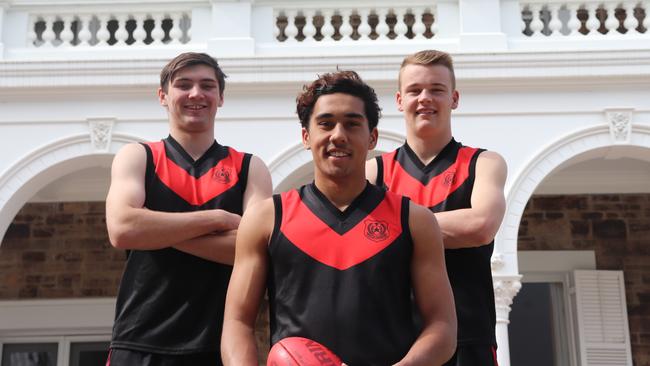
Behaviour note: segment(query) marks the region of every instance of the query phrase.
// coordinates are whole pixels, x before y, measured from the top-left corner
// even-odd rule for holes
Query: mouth
[[[337,158],[335,159],[350,157],[352,153],[337,149],[331,149],[333,150],[329,150],[326,152],[326,156],[328,157]]]
[[[436,115],[437,113],[438,112],[432,109],[418,109],[417,111],[416,109],[416,114],[419,115]]]
[[[185,105],[184,108],[189,110],[192,111],[196,111],[201,110],[207,108],[207,106],[203,105]]]

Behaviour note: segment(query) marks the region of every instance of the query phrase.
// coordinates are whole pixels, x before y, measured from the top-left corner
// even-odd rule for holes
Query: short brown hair
[[[373,88],[365,83],[355,71],[338,71],[331,73],[327,73],[319,76],[316,80],[309,84],[303,86],[303,90],[298,96],[296,100],[297,106],[297,111],[302,127],[307,129],[315,104],[320,96],[337,93],[347,94],[361,99],[364,103],[364,112],[368,121],[368,125],[371,132],[377,126],[381,113],[381,109],[378,104],[377,96]]]
[[[405,57],[400,67],[398,81],[398,89],[401,88],[401,73],[404,68],[409,65],[421,65],[426,66],[441,65],[447,68],[450,73],[452,84],[452,89],[456,89],[456,81],[452,58],[448,53],[436,50],[423,50]]]
[[[205,65],[211,67],[214,71],[218,82],[220,95],[222,96],[225,89],[225,79],[227,76],[221,69],[216,59],[205,53],[186,52],[179,55],[170,61],[162,70],[160,76],[160,86],[166,93],[168,85],[178,71],[184,68],[197,65]]]

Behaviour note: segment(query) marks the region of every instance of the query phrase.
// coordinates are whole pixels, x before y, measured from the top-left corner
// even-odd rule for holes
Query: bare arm
[[[264,292],[267,273],[267,248],[274,222],[274,209],[272,199],[268,199],[251,208],[244,214],[237,237],[235,261],[226,299],[221,348],[222,359],[225,365],[248,366],[257,365],[257,350],[254,332],[256,318]]]
[[[366,161],[365,169],[366,179],[372,184],[376,184],[377,180],[377,175],[378,171],[377,160],[376,158],[373,158]]]
[[[422,365],[440,365],[447,361],[454,353],[456,346],[457,327],[453,295],[446,271],[441,233],[434,216],[428,209],[411,203],[409,222],[414,248],[412,263],[412,277],[415,299],[423,320],[423,328],[419,336],[405,357],[397,365],[401,366]]]
[[[449,249],[482,246],[492,241],[502,221],[505,211],[504,187],[507,174],[507,168],[504,159],[497,153],[487,151],[480,154],[477,160],[475,180],[471,200],[471,208],[435,213],[436,217],[443,234],[445,248]]]
[[[202,258],[220,263],[232,265],[234,260],[236,230],[229,230],[231,231],[220,232],[209,234],[180,243],[174,246],[177,249]],[[270,174],[266,166],[260,158],[253,156],[249,166],[248,179],[243,199],[243,209],[244,213],[253,204],[270,197],[272,193],[272,187]]]
[[[133,249],[148,250],[165,248],[186,240],[217,231],[230,230],[236,228],[240,220],[239,216],[223,210],[210,210],[178,213],[154,211],[144,208],[145,194],[146,154],[144,147],[138,144],[130,144],[121,149],[114,158],[111,175],[111,183],[106,202],[106,218],[109,237],[113,246],[123,249]]]

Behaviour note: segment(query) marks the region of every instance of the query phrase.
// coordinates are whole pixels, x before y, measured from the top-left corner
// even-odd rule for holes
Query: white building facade
[[[536,193],[650,192],[650,1],[570,0],[434,0],[376,1],[255,0],[48,0],[0,0],[0,239],[22,206],[31,201],[104,200],[112,157],[126,143],[159,139],[167,135],[167,118],[155,95],[160,69],[170,59],[184,51],[206,52],[216,57],[228,75],[224,107],[219,110],[215,128],[218,141],[262,157],[270,169],[276,193],[296,186],[311,179],[311,155],[302,148],[294,99],[302,85],[322,73],[338,69],[356,70],[378,93],[383,110],[377,152],[387,152],[401,145],[405,138],[403,122],[394,100],[398,67],[404,55],[424,49],[441,49],[453,55],[461,104],[451,117],[455,138],[463,143],[500,152],[508,162],[507,213],[495,242],[493,271],[497,309],[498,356],[500,365],[510,366],[508,331],[510,306],[528,273],[532,280],[560,276],[566,284],[570,365],[632,365],[622,273],[597,271],[593,260],[550,253],[545,257],[517,253],[517,234],[526,203]],[[113,317],[113,299],[0,301],[0,345],[16,339],[86,334],[105,341]]]

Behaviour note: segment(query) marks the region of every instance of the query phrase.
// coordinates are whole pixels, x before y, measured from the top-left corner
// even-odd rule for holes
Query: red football
[[[287,337],[277,342],[270,350],[267,360],[267,366],[340,366],[342,362],[333,352],[318,342],[302,337]]]

